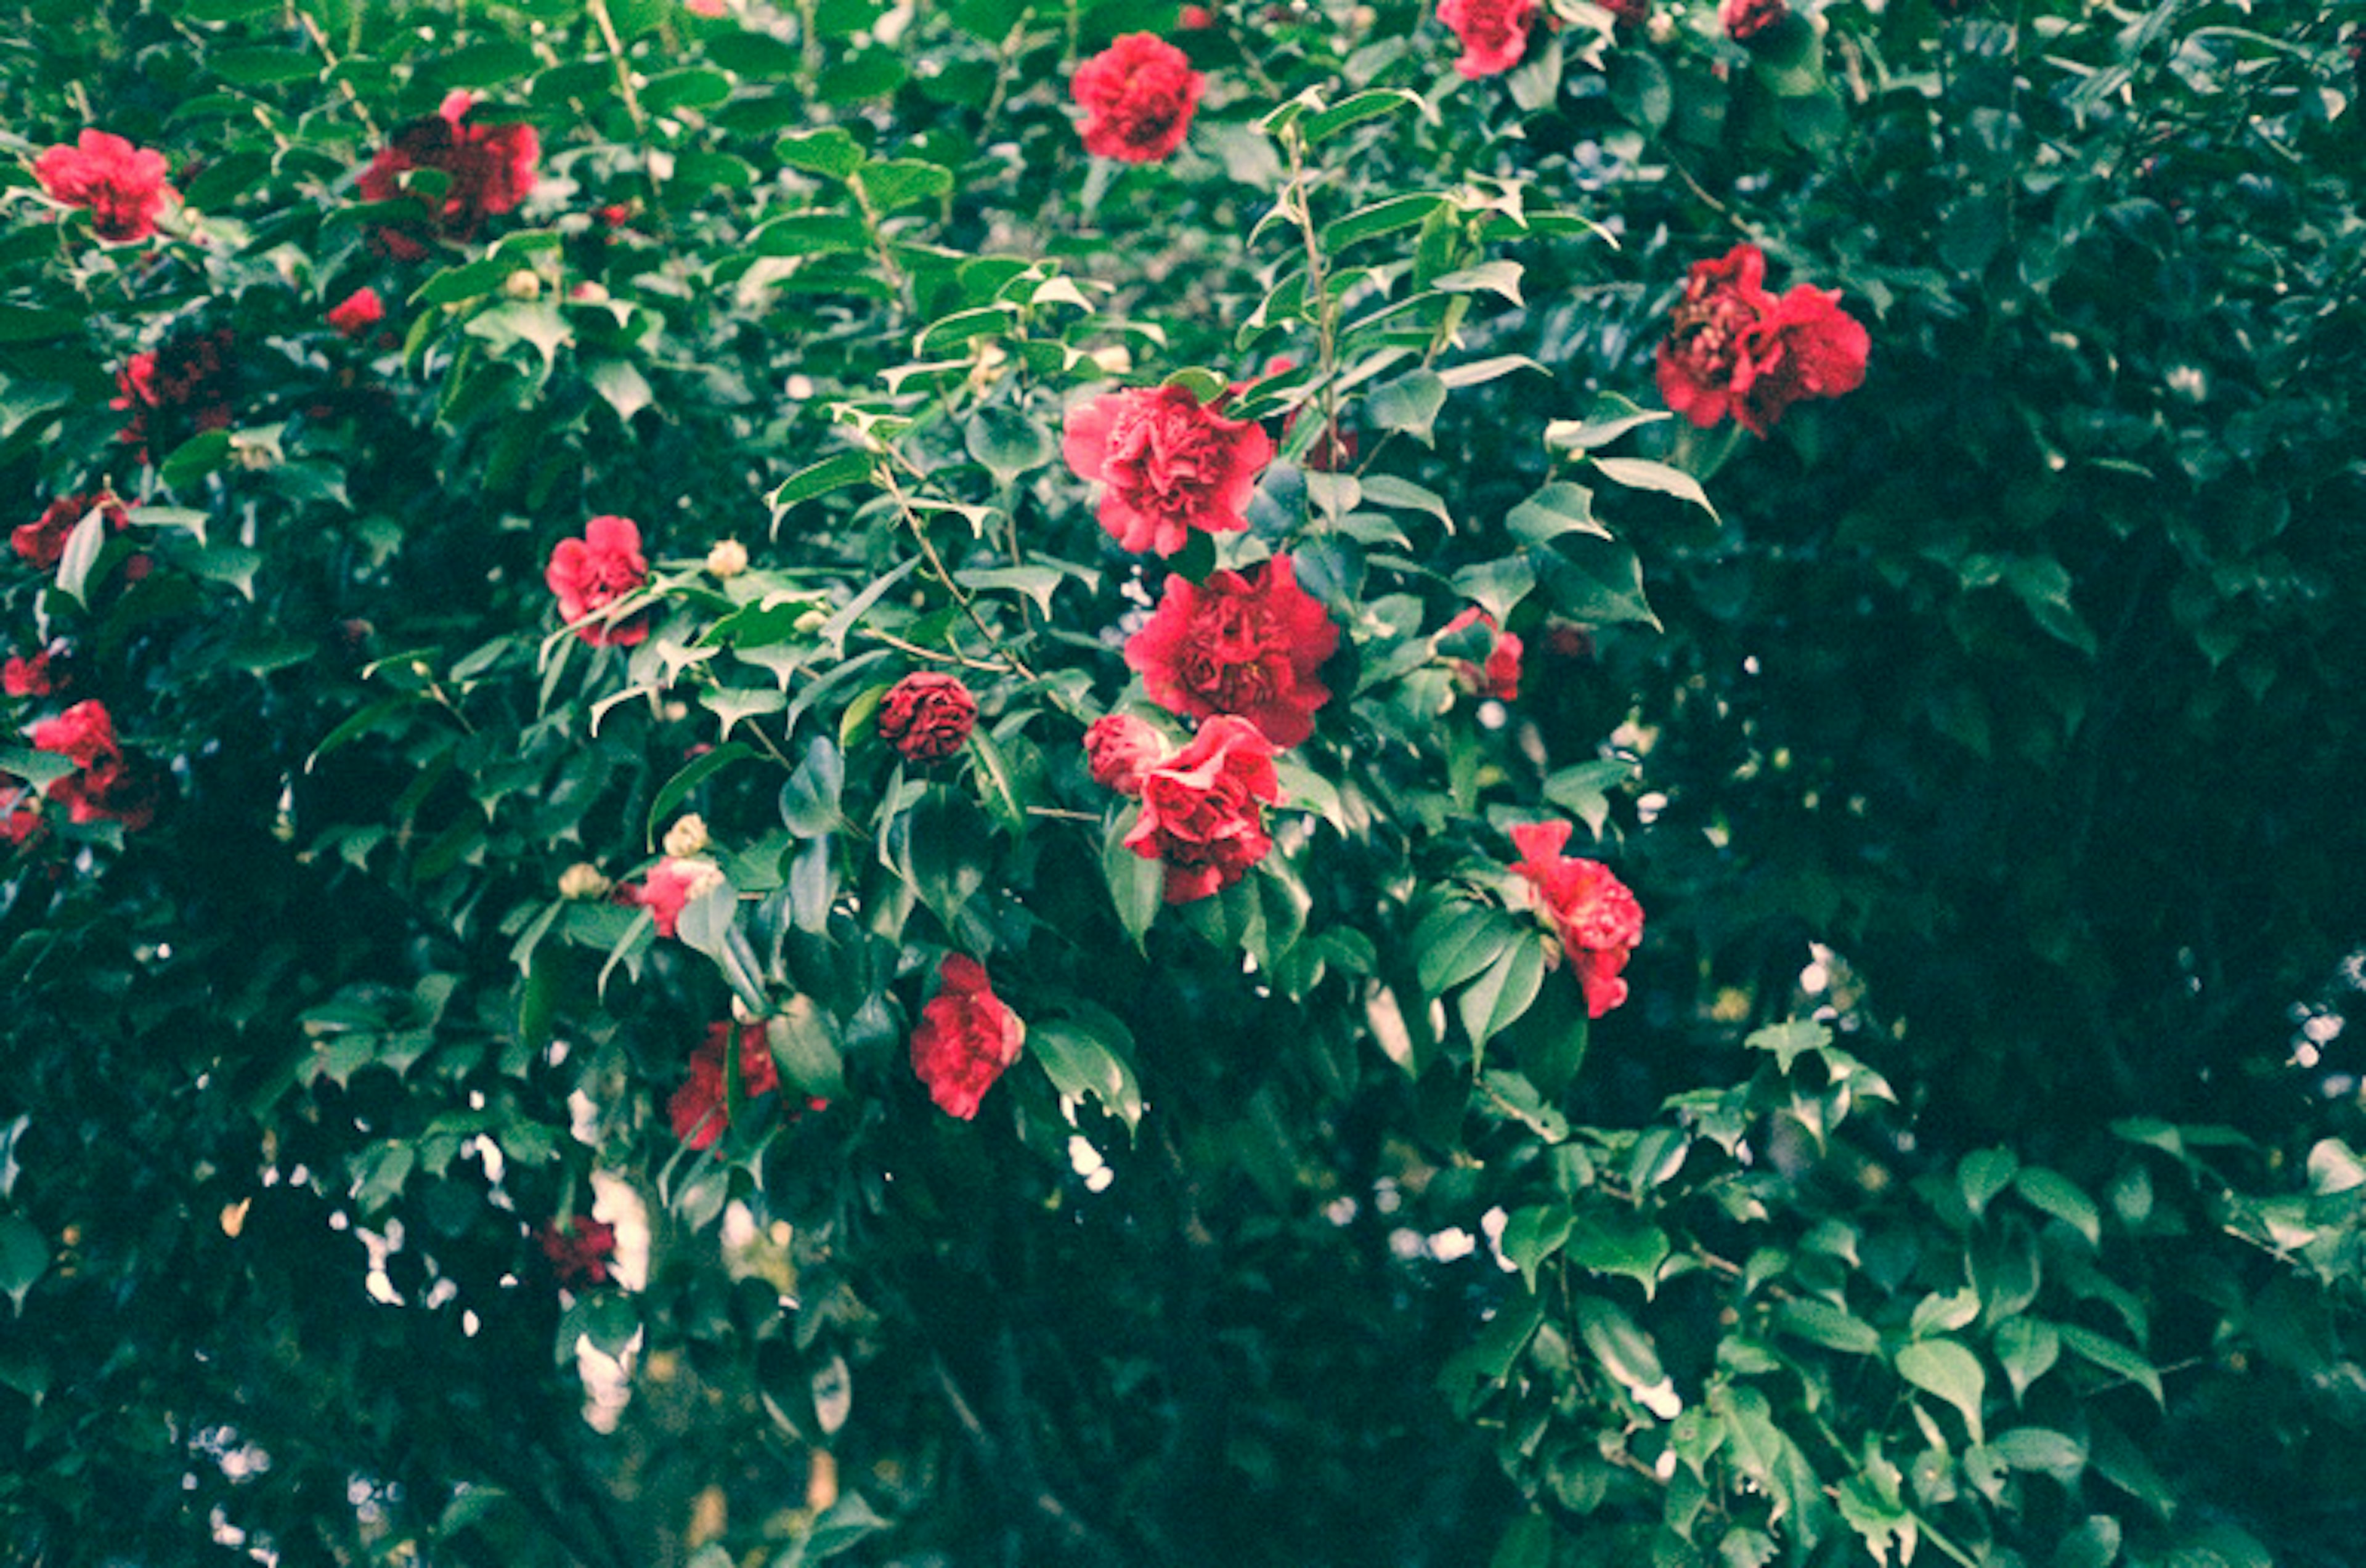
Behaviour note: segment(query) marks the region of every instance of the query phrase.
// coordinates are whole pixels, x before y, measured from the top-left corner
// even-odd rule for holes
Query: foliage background
[[[70,640],[75,681],[173,780],[152,829],[51,822],[5,870],[7,1053],[0,1069],[0,1532],[20,1562],[1633,1562],[2342,1563],[2360,1529],[2359,973],[2362,299],[2357,6],[1831,3],[1743,49],[1696,0],[1630,25],[1573,2],[1509,76],[1462,82],[1441,26],[1414,6],[1223,7],[1202,31],[1130,5],[745,5],[710,19],[655,0],[451,6],[110,0],[19,6],[0,57],[8,227],[0,243],[0,470],[19,515],[105,479],[145,511],[0,589],[13,648]],[[1247,380],[1281,353],[1303,367],[1243,406],[1304,405],[1253,520],[1329,604],[1347,643],[1270,867],[1207,906],[1157,910],[1075,744],[1126,689],[1113,633],[1157,581],[1106,542],[1055,446],[1062,406],[1115,376]],[[1748,238],[1873,328],[1868,384],[1754,439],[1626,417],[1687,265]],[[543,179],[524,209],[415,264],[382,254],[353,181],[391,130],[462,88],[540,133]],[[1588,1031],[1506,894],[1506,823],[1579,818],[1651,914],[1629,1003]],[[1142,25],[1170,30],[1211,80],[1185,152],[1141,169],[1084,159],[1064,85],[1083,54]],[[931,1110],[901,1054],[938,954],[978,952],[1030,1028],[1029,1053],[967,1125]],[[30,158],[93,124],[166,152],[186,205],[154,244],[105,248],[39,197]],[[547,553],[595,513],[637,518],[659,564],[659,632],[630,655],[552,635]],[[236,334],[233,431],[127,451],[114,375],[133,353],[220,327]],[[673,1140],[663,1103],[736,988],[765,1013],[794,1093],[747,1105],[709,1156]],[[918,654],[973,656],[986,740],[927,778],[896,769],[866,706]],[[555,895],[576,861],[624,880],[696,808],[737,888],[666,942],[629,908]],[[648,1214],[649,1256],[633,1288],[562,1290],[530,1230],[604,1193]],[[1523,696],[1497,713],[1457,691],[1437,629],[1475,599],[1527,641]],[[325,311],[365,283],[389,301],[390,342],[338,335]],[[1360,440],[1356,484],[1298,464],[1330,415]],[[699,564],[730,536],[757,564],[727,585]]]

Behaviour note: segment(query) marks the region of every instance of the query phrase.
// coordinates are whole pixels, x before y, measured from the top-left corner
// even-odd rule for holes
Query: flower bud
[[[670,826],[663,840],[663,848],[670,857],[682,859],[697,855],[708,846],[710,839],[703,818],[696,814],[686,814]]]
[[[610,880],[590,863],[576,863],[562,873],[558,881],[558,891],[562,898],[577,901],[592,901],[604,897],[611,888]]]
[[[576,302],[591,304],[604,303],[610,299],[610,294],[604,286],[594,280],[582,280],[574,285],[569,294],[569,299]]]
[[[749,558],[748,549],[737,540],[727,538],[716,543],[710,549],[705,560],[705,570],[717,579],[729,579],[744,573],[749,568]]]
[[[512,300],[529,301],[538,299],[542,291],[542,278],[532,270],[521,268],[511,273],[503,281],[502,293]]]
[[[1129,348],[1123,344],[1114,344],[1093,351],[1088,356],[1096,367],[1112,376],[1123,376],[1132,370],[1132,363]]]
[[[1647,23],[1647,34],[1651,43],[1664,47],[1673,42],[1677,36],[1678,27],[1674,17],[1665,11],[1653,11]]]

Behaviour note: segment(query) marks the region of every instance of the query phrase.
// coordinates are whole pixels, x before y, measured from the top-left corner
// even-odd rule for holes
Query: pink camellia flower
[[[1087,152],[1095,156],[1132,163],[1165,161],[1182,144],[1205,83],[1202,74],[1192,70],[1183,51],[1152,33],[1126,34],[1078,66],[1071,85],[1072,98],[1086,115],[1079,131]]]
[[[648,581],[648,569],[637,524],[623,516],[603,515],[589,519],[583,537],[562,539],[555,547],[546,569],[546,583],[557,597],[562,617],[582,640],[596,647],[637,645],[649,635],[646,610],[615,620],[590,618],[638,590]]]
[[[74,145],[52,145],[35,160],[34,174],[52,199],[92,211],[94,232],[104,242],[120,243],[142,241],[155,232],[155,218],[166,201],[178,198],[166,179],[165,159],[156,151],[139,149],[123,138],[93,129],[84,129]]]
[[[364,287],[354,291],[327,313],[327,320],[335,330],[349,339],[358,338],[385,318],[384,304],[374,288]]]
[[[1838,397],[1863,384],[1870,342],[1865,327],[1838,308],[1839,293],[1798,284],[1778,299],[1763,288],[1764,258],[1757,247],[1743,243],[1718,260],[1695,263],[1673,315],[1672,330],[1656,353],[1656,379],[1669,407],[1706,429],[1730,412],[1746,428],[1763,438],[1790,404],[1808,397]]]
[[[1119,712],[1092,722],[1083,739],[1089,773],[1097,784],[1130,797],[1139,797],[1145,774],[1166,759],[1167,748],[1158,730],[1141,717]]]
[[[691,1149],[705,1149],[719,1140],[728,1124],[725,1054],[734,1031],[728,1021],[716,1021],[690,1059],[688,1078],[668,1100],[669,1121],[677,1137]],[[778,1089],[780,1079],[763,1023],[750,1022],[738,1027],[738,1069],[744,1097],[750,1100]]]
[[[1021,1053],[1025,1024],[994,994],[982,964],[962,953],[950,953],[940,963],[938,993],[922,1008],[921,1021],[910,1037],[912,1067],[939,1108],[958,1119],[974,1120],[985,1094]]]
[[[152,352],[135,353],[118,373],[118,395],[109,405],[130,415],[116,438],[132,446],[142,462],[153,453],[165,455],[197,433],[227,429],[233,422],[234,333],[226,327],[205,333],[175,336]]]
[[[958,678],[940,672],[925,671],[907,675],[895,683],[883,696],[876,719],[880,737],[896,749],[907,761],[929,762],[952,756],[962,749],[975,726],[977,711],[975,698]]]
[[[1642,935],[1644,913],[1630,891],[1606,865],[1592,860],[1566,856],[1561,852],[1572,832],[1572,824],[1562,821],[1517,825],[1509,831],[1523,858],[1511,868],[1528,882],[1554,928],[1580,979],[1590,1018],[1598,1019],[1625,1001],[1629,989],[1619,975]]]
[[[1466,78],[1476,79],[1503,73],[1518,65],[1527,47],[1530,30],[1537,15],[1536,0],[1439,0],[1437,14],[1440,21],[1455,33],[1464,51],[1455,62],[1458,72]]]
[[[615,901],[650,909],[659,937],[670,939],[677,936],[679,918],[689,904],[723,882],[721,868],[704,860],[669,857],[657,863],[640,884],[624,884],[615,890]]]
[[[1063,455],[1074,473],[1104,485],[1096,513],[1102,525],[1125,549],[1170,556],[1184,547],[1193,528],[1214,534],[1245,529],[1245,510],[1258,476],[1275,455],[1272,441],[1256,423],[1226,419],[1180,386],[1130,389],[1095,398],[1070,409],[1064,423]]]
[[[1461,659],[1452,661],[1458,683],[1473,694],[1482,693],[1504,702],[1517,700],[1524,652],[1522,638],[1500,629],[1493,616],[1474,605],[1457,615],[1439,634],[1441,637],[1453,636],[1474,626],[1483,626],[1493,637],[1482,664]]]
[[[71,819],[78,824],[112,819],[135,831],[151,825],[160,802],[161,780],[157,770],[143,761],[128,759],[119,745],[110,712],[97,700],[86,700],[31,727],[30,737],[34,749],[65,756],[78,771],[50,784],[49,797],[68,807]]]
[[[19,525],[11,532],[11,547],[21,558],[44,570],[58,566],[73,532],[94,507],[102,509],[105,526],[118,533],[130,525],[121,502],[109,492],[103,491],[73,494],[55,499],[35,522]]]
[[[539,1247],[561,1283],[606,1283],[612,1277],[611,1266],[617,1247],[614,1226],[580,1214],[572,1216],[563,1226],[556,1223],[542,1225],[535,1234]]]
[[[486,217],[508,212],[522,203],[535,184],[539,155],[538,135],[533,127],[522,124],[485,125],[468,122],[476,101],[472,93],[456,90],[445,97],[435,115],[414,119],[398,130],[390,144],[378,152],[358,179],[357,189],[366,201],[389,201],[408,197],[420,208],[420,218],[402,227],[381,227],[377,239],[387,253],[405,261],[423,256],[427,248],[411,230],[422,229],[439,237],[465,242],[473,238]],[[407,190],[402,176],[422,168],[442,173],[446,181],[441,200]]]
[[[1282,794],[1273,764],[1274,745],[1247,719],[1227,715],[1209,718],[1188,746],[1143,775],[1140,814],[1123,843],[1140,856],[1159,860],[1165,866],[1164,901],[1173,905],[1211,896],[1239,880],[1272,849],[1263,820],[1263,806],[1281,803]]]
[[[1720,0],[1718,18],[1729,38],[1738,42],[1744,42],[1782,20],[1789,14],[1787,0]]]
[[[1742,336],[1731,379],[1732,412],[1738,422],[1762,438],[1793,403],[1811,397],[1834,398],[1858,389],[1865,378],[1870,338],[1865,327],[1839,308],[1839,293],[1801,284],[1786,292]]]
[[[1297,746],[1313,733],[1314,713],[1332,696],[1317,674],[1337,647],[1338,629],[1320,603],[1295,584],[1292,558],[1279,553],[1245,574],[1220,569],[1197,585],[1179,574],[1169,577],[1158,609],[1125,647],[1128,666],[1143,674],[1149,697],[1170,711],[1193,718],[1228,713],[1247,718],[1277,747]]]

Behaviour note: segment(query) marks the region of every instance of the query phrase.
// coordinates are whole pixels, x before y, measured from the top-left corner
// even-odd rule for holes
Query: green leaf
[[[2096,1203],[2068,1179],[2045,1168],[2024,1167],[2012,1178],[2015,1190],[2035,1207],[2074,1227],[2092,1247],[2101,1245],[2100,1213]]]
[[[1042,423],[1013,410],[989,406],[975,412],[964,425],[964,445],[971,457],[1006,481],[1046,465],[1058,456],[1058,445]]]
[[[216,430],[198,434],[178,446],[159,467],[159,479],[168,490],[184,491],[228,464],[233,443],[231,432]]]
[[[0,1289],[10,1296],[13,1312],[21,1313],[23,1302],[33,1284],[50,1269],[51,1252],[49,1242],[39,1230],[19,1215],[0,1216]]]
[[[2062,1432],[2045,1427],[2026,1427],[2004,1432],[1994,1440],[1993,1448],[2011,1468],[2045,1473],[2067,1487],[2075,1483],[2087,1462],[2086,1447]]]
[[[1513,509],[1505,522],[1514,536],[1528,544],[1545,544],[1570,533],[1588,534],[1606,540],[1612,537],[1609,530],[1591,515],[1592,491],[1566,481],[1548,484]]]
[[[1071,1099],[1093,1098],[1132,1131],[1138,1125],[1144,1104],[1132,1062],[1132,1040],[1115,1018],[1103,1014],[1053,1020],[1029,1027],[1026,1049],[1038,1059],[1059,1093]]]
[[[866,161],[866,152],[850,132],[837,126],[783,137],[776,149],[783,162],[795,168],[839,179],[845,179]]]
[[[467,334],[485,342],[496,355],[523,343],[537,353],[545,375],[554,367],[558,349],[573,342],[573,330],[554,302],[511,300],[492,307],[470,318],[463,330]]]
[[[1983,1216],[1989,1202],[2010,1184],[2018,1168],[2018,1157],[2009,1149],[1998,1148],[1968,1154],[1960,1163],[1957,1173],[1957,1185],[1966,1205],[1976,1218]]]
[[[815,1519],[806,1533],[785,1553],[774,1560],[771,1568],[798,1568],[845,1553],[866,1540],[891,1528],[888,1521],[879,1517],[858,1493],[847,1492]]]
[[[265,559],[260,551],[238,546],[218,545],[204,547],[185,558],[185,563],[192,573],[198,578],[229,585],[249,601],[254,598],[254,579]]]
[[[2165,1391],[2158,1370],[2141,1354],[2097,1333],[2074,1325],[2062,1324],[2056,1326],[2063,1346],[2090,1363],[2145,1389],[2165,1411]]]
[[[1323,228],[1320,240],[1326,254],[1334,255],[1354,243],[1419,225],[1447,203],[1449,198],[1438,193],[1416,193],[1391,197],[1358,209]]]
[[[664,114],[684,109],[696,111],[713,108],[729,100],[734,87],[727,73],[711,67],[693,67],[664,73],[653,77],[639,90],[643,107],[650,114]]]
[[[1783,1302],[1774,1314],[1774,1325],[1779,1330],[1841,1352],[1861,1356],[1876,1355],[1882,1344],[1878,1331],[1842,1307],[1814,1298],[1799,1297]]]
[[[1157,859],[1139,855],[1122,843],[1132,825],[1121,820],[1111,825],[1105,834],[1101,858],[1104,875],[1121,927],[1138,949],[1142,948],[1147,932],[1163,905],[1164,868]]]
[[[81,333],[89,324],[90,317],[84,312],[30,308],[11,303],[0,303],[0,343],[18,343],[38,341]]]
[[[1571,1260],[1594,1272],[1632,1278],[1641,1285],[1648,1298],[1655,1293],[1660,1269],[1673,1253],[1668,1234],[1639,1214],[1625,1210],[1612,1209],[1580,1214],[1565,1250]]]
[[[792,213],[766,221],[751,233],[749,240],[759,254],[766,256],[802,256],[867,251],[870,247],[868,233],[860,219],[843,212],[817,210]]]
[[[1420,368],[1374,389],[1367,400],[1366,412],[1378,427],[1408,434],[1426,446],[1433,445],[1433,424],[1448,396],[1446,386],[1435,372]]]
[[[1583,453],[1608,444],[1634,429],[1674,417],[1666,411],[1647,410],[1613,392],[1598,396],[1583,420],[1549,422],[1543,438],[1549,448]]]
[[[840,1032],[836,1018],[810,996],[795,995],[765,1023],[768,1042],[781,1071],[801,1093],[832,1101],[846,1097]]]
[[[1520,263],[1507,260],[1494,260],[1446,274],[1433,280],[1431,287],[1447,293],[1493,292],[1516,307],[1524,304],[1520,284],[1524,270]]]
[[[1572,1295],[1572,1303],[1582,1340],[1596,1359],[1624,1388],[1639,1393],[1655,1389],[1667,1378],[1650,1337],[1616,1303],[1602,1298],[1580,1293]]]
[[[700,705],[716,715],[721,721],[718,739],[727,739],[732,730],[740,722],[782,712],[787,705],[785,694],[772,687],[742,688],[727,686],[706,689],[700,693]]]
[[[1295,121],[1304,143],[1310,147],[1352,126],[1414,107],[1430,113],[1420,94],[1400,88],[1369,90],[1356,94],[1329,107],[1305,115]]]
[[[2122,1526],[2112,1515],[2092,1515],[2059,1540],[2049,1568],[2109,1568],[2119,1557],[2122,1541]]]
[[[1365,475],[1359,479],[1363,501],[1375,505],[1400,510],[1418,510],[1436,517],[1450,535],[1456,530],[1447,502],[1436,492],[1407,480],[1389,475]]]
[[[205,56],[205,62],[221,80],[242,86],[258,86],[302,81],[317,81],[326,67],[318,56],[305,51],[265,47],[250,47],[215,51]]]
[[[1514,1212],[1506,1218],[1499,1244],[1504,1257],[1516,1267],[1526,1286],[1532,1291],[1537,1290],[1537,1269],[1566,1243],[1574,1226],[1574,1214],[1564,1204],[1526,1206]]]
[[[906,204],[941,197],[951,193],[953,184],[952,171],[941,165],[917,160],[900,159],[865,164],[855,170],[852,178],[876,212],[884,214]]]
[[[654,402],[654,391],[638,367],[627,360],[610,358],[596,361],[586,370],[586,378],[596,393],[614,410],[619,419],[629,424],[636,414]]]
[[[60,590],[85,605],[89,604],[92,575],[106,543],[107,532],[103,508],[93,506],[71,531],[58,564],[58,581]]]
[[[660,824],[694,789],[726,768],[757,754],[751,748],[737,741],[727,741],[691,760],[667,781],[654,795],[647,816],[647,842],[652,845],[657,841]],[[327,750],[329,742],[324,741],[321,750]]]
[[[1536,562],[1525,552],[1470,565],[1456,571],[1450,581],[1454,590],[1487,611],[1500,625],[1508,620],[1512,611],[1537,584]]]
[[[1976,1356],[1960,1343],[1947,1337],[1919,1340],[1900,1348],[1895,1359],[1896,1369],[1905,1381],[1951,1404],[1961,1413],[1974,1444],[1983,1442],[1982,1405],[1986,1385],[1986,1374]]]
[[[1997,1325],[1991,1338],[1991,1348],[2005,1370],[2017,1404],[2022,1400],[2028,1388],[2053,1368],[2058,1359],[2061,1340],[2052,1324],[2023,1315],[2008,1318]]]
[[[1691,475],[1668,465],[1645,459],[1592,457],[1589,461],[1605,478],[1628,488],[1653,491],[1673,496],[1699,507],[1715,519],[1718,514],[1698,482]]]
[[[1418,981],[1425,994],[1436,998],[1488,967],[1519,933],[1520,928],[1500,910],[1454,898],[1439,904],[1420,921],[1413,939]]]
[[[872,479],[874,460],[866,453],[850,450],[837,453],[795,472],[767,498],[774,516],[774,527],[776,534],[781,514],[793,505],[844,487]]]
[[[1781,1024],[1763,1027],[1746,1037],[1744,1043],[1750,1048],[1771,1052],[1776,1055],[1779,1070],[1788,1077],[1798,1055],[1810,1051],[1821,1051],[1832,1043],[1832,1033],[1827,1026],[1810,1020],[1795,1020]]]
[[[834,831],[840,822],[844,772],[842,755],[828,735],[816,736],[780,792],[779,807],[783,826],[799,838],[815,838]]]

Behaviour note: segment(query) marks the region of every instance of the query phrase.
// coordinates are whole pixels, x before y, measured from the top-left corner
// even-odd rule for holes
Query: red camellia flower
[[[232,391],[234,333],[226,328],[173,338],[153,352],[135,353],[118,373],[118,394],[109,406],[130,413],[130,421],[118,432],[118,439],[133,446],[141,461],[147,461],[152,452],[167,453],[197,433],[229,428],[233,420]]]
[[[677,1137],[692,1149],[705,1149],[719,1140],[728,1124],[725,1054],[734,1029],[727,1021],[716,1021],[689,1060],[690,1077],[670,1095],[668,1103],[669,1121]],[[779,1075],[762,1023],[753,1022],[738,1027],[738,1069],[743,1095],[750,1100],[779,1089]]]
[[[1625,1001],[1629,991],[1620,974],[1643,931],[1643,912],[1632,894],[1608,868],[1598,862],[1561,854],[1573,829],[1566,821],[1514,826],[1510,835],[1524,857],[1511,868],[1531,884],[1582,983],[1589,1017],[1597,1019]]]
[[[1337,647],[1338,630],[1321,604],[1296,585],[1291,557],[1279,553],[1245,574],[1219,569],[1196,585],[1179,574],[1169,577],[1159,608],[1125,647],[1127,664],[1143,674],[1150,699],[1173,712],[1193,718],[1231,713],[1247,718],[1277,747],[1297,746],[1313,731],[1313,713],[1331,698],[1317,673]]]
[[[1784,19],[1789,14],[1786,0],[1720,0],[1718,14],[1720,22],[1729,38],[1738,42],[1745,41]]]
[[[1482,664],[1465,660],[1452,660],[1458,683],[1472,693],[1482,693],[1507,703],[1517,699],[1525,645],[1517,636],[1501,631],[1492,615],[1473,605],[1456,616],[1439,634],[1441,637],[1450,637],[1474,626],[1483,626],[1493,637]]]
[[[646,611],[614,621],[586,619],[644,586],[649,574],[637,524],[624,516],[603,515],[589,519],[583,537],[564,539],[556,546],[546,569],[546,583],[558,600],[561,615],[582,640],[594,646],[634,646],[646,639],[648,633]]]
[[[910,761],[937,761],[959,752],[975,726],[978,707],[974,696],[959,679],[941,672],[926,671],[906,676],[891,686],[882,698],[877,719],[878,734]]]
[[[1063,455],[1077,476],[1104,484],[1097,513],[1103,527],[1127,550],[1148,550],[1166,558],[1184,547],[1193,528],[1214,534],[1246,528],[1245,512],[1259,474],[1274,457],[1273,443],[1257,423],[1226,419],[1180,386],[1130,389],[1092,399],[1069,410],[1064,424]]]
[[[1744,243],[1717,260],[1695,263],[1673,314],[1672,331],[1656,354],[1656,379],[1668,406],[1705,429],[1731,412],[1745,428],[1763,437],[1789,405],[1808,396],[1837,397],[1863,384],[1870,342],[1865,328],[1838,308],[1839,293],[1800,284],[1778,299],[1763,288],[1764,258],[1757,247]]]
[[[128,759],[118,743],[110,712],[97,700],[86,700],[33,726],[29,736],[35,748],[68,758],[79,771],[51,784],[48,796],[67,806],[73,822],[115,820],[135,832],[151,825],[159,803],[162,783],[155,769],[143,761]]]
[[[1537,14],[1536,0],[1440,0],[1436,13],[1441,22],[1455,33],[1464,51],[1456,62],[1456,68],[1465,78],[1475,79],[1505,72],[1516,66],[1527,50],[1530,30]]]
[[[353,292],[328,312],[327,320],[333,328],[349,339],[360,337],[385,317],[384,304],[373,288],[364,287]]]
[[[19,698],[50,695],[60,682],[52,674],[52,661],[58,648],[42,649],[29,658],[12,654],[0,668],[0,690],[9,696]]]
[[[36,522],[18,525],[11,532],[11,547],[26,561],[45,570],[58,566],[73,530],[93,508],[102,508],[105,525],[118,533],[129,525],[129,519],[119,501],[108,491],[68,495],[53,501]]]
[[[467,123],[476,100],[471,92],[456,91],[446,96],[436,114],[411,121],[397,130],[391,143],[378,152],[358,179],[357,189],[366,201],[389,201],[408,196],[422,209],[421,222],[441,237],[464,242],[473,238],[486,217],[510,211],[521,204],[535,184],[539,154],[538,135],[531,125],[485,125]],[[377,238],[387,253],[411,261],[425,254],[425,245],[403,229],[380,228]],[[402,176],[421,168],[439,171],[446,181],[440,203],[423,193],[407,192]]]
[[[1210,7],[1200,5],[1186,5],[1181,7],[1177,19],[1177,26],[1184,30],[1205,30],[1216,27],[1216,19],[1213,12]]]
[[[949,953],[940,964],[938,992],[922,1009],[921,1021],[912,1033],[910,1046],[913,1067],[937,1106],[949,1114],[966,1121],[975,1118],[986,1092],[1020,1054],[1025,1032],[1023,1022],[993,993],[984,966],[965,954]]]
[[[1132,163],[1160,162],[1170,156],[1182,143],[1204,85],[1203,75],[1192,70],[1181,50],[1147,32],[1125,35],[1078,66],[1072,82],[1072,97],[1086,116],[1080,130],[1085,148],[1091,155]]]
[[[560,1282],[606,1283],[612,1277],[610,1265],[615,1254],[616,1234],[613,1225],[578,1214],[562,1226],[556,1224],[543,1225],[537,1232],[538,1245]]]
[[[33,171],[46,192],[56,201],[92,211],[94,231],[102,241],[119,243],[141,241],[154,233],[156,213],[177,195],[167,182],[165,159],[156,151],[138,149],[122,137],[86,128],[73,145],[53,145],[36,159]]]
[[[1121,713],[1105,716],[1088,727],[1084,737],[1088,772],[1097,784],[1130,797],[1139,797],[1145,774],[1164,760],[1167,751],[1163,738],[1152,725],[1134,716]]]
[[[616,888],[615,901],[650,909],[659,937],[675,938],[681,915],[689,903],[715,886],[723,878],[719,868],[708,861],[669,857],[653,867],[641,884],[625,884]]]
[[[1172,905],[1208,897],[1240,880],[1272,847],[1263,823],[1263,805],[1281,803],[1282,795],[1273,765],[1274,747],[1254,724],[1234,715],[1209,718],[1188,746],[1143,776],[1140,816],[1123,842],[1139,855],[1162,861],[1166,869],[1164,900]]]
[[[39,805],[29,788],[19,787],[10,791],[0,792],[0,839],[15,849],[21,849],[39,839],[45,825]],[[0,783],[14,783],[8,775],[0,775]]]

